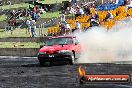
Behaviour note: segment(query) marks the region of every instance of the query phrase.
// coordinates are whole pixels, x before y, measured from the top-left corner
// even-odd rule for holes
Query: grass
[[[58,14],[61,12],[58,11],[56,12],[49,12],[42,14],[41,13],[41,18],[52,18],[60,16],[62,14]]]
[[[71,1],[69,0],[44,0],[39,2],[42,2],[40,3],[47,4],[51,4],[58,3],[62,3],[62,1]]]
[[[28,8],[29,6],[29,4],[27,3],[20,3],[22,4],[18,4],[10,5],[0,6],[0,9],[4,9],[4,10],[8,9],[12,9],[23,8]],[[61,12],[58,11],[56,12],[49,12],[42,14],[41,13],[41,18],[52,18],[60,16],[62,14],[58,14]],[[45,1],[41,1],[48,4],[57,3],[55,2],[60,3],[63,1],[70,1],[68,0],[43,0]],[[0,21],[5,21],[6,19],[6,15],[1,15],[0,17]],[[31,7],[33,6],[31,5],[30,5]]]
[[[0,6],[0,9],[6,10],[7,9],[11,9],[24,8],[28,8],[29,6],[29,4],[27,3],[20,3],[22,4],[18,4],[8,5]]]
[[[0,21],[5,21],[7,16],[5,15],[1,15],[0,17]]]
[[[42,43],[40,42],[41,43],[33,42],[0,42],[0,48],[39,48]],[[30,37],[28,33],[25,33],[28,31],[25,29],[17,29],[13,30],[13,34],[11,34],[11,31],[2,31],[5,29],[0,29],[0,38],[13,37]],[[46,33],[46,29],[43,29],[43,33]],[[39,29],[37,29],[37,34],[39,34]]]
[[[10,9],[23,8],[28,8],[29,7],[29,4],[27,3],[20,3],[22,4],[18,4],[8,5],[0,6],[0,9],[5,9],[3,10]],[[62,1],[70,1],[68,0],[44,0],[39,2],[42,2],[40,3],[47,4],[51,4],[58,3],[62,3]],[[32,7],[34,5],[30,5]]]
[[[11,35],[11,31],[4,31],[4,29],[0,29],[0,38],[14,37],[30,37],[30,35],[27,31],[27,29],[16,29],[12,31],[12,33]],[[41,34],[40,35],[40,30],[42,30],[42,34],[47,34],[47,29],[46,28],[40,29],[38,29],[40,28],[36,29],[37,36],[39,37]]]
[[[49,12],[41,14],[41,18],[52,18],[57,17],[62,15],[58,13],[60,12],[58,11],[56,12]],[[0,21],[5,21],[7,16],[5,15],[1,15],[0,17]],[[29,16],[28,18],[30,18]],[[25,17],[25,19],[26,19],[26,18]]]
[[[0,42],[0,48],[39,48],[42,43],[30,42]]]

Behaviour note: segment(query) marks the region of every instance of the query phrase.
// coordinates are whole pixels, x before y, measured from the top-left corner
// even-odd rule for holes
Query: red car
[[[75,38],[77,37],[71,36],[59,36],[57,37],[53,37],[48,39],[42,47],[41,45],[42,49],[41,47],[38,54],[38,59],[40,63],[40,65],[43,65],[48,62],[49,63],[53,63],[57,61],[61,61],[60,62],[64,61],[68,61],[70,65],[74,64],[75,59],[78,58],[79,58],[80,50],[80,45],[77,39]]]

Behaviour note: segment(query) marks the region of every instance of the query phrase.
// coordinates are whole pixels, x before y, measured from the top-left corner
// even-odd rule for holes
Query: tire
[[[71,58],[69,62],[70,65],[73,65],[75,62],[75,55],[73,55],[75,54],[71,55],[70,59]]]
[[[44,66],[44,64],[40,62],[40,66]]]
[[[79,82],[80,84],[84,84],[83,80],[80,79]]]
[[[44,66],[44,62],[40,61],[39,60],[40,66]]]
[[[80,84],[84,84],[86,79],[83,77],[81,77],[79,81]]]
[[[42,66],[51,66],[51,62],[49,62],[39,61],[41,67]]]

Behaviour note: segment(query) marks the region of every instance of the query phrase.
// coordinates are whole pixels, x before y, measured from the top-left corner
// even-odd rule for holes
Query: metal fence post
[[[43,24],[41,24],[41,30],[40,31],[42,37],[42,34]]]
[[[11,34],[12,36],[13,34],[13,27],[10,26]]]
[[[39,37],[40,35],[40,24],[38,29],[39,33]]]
[[[43,38],[44,36],[44,32],[45,28],[44,30],[45,26],[45,23],[47,22],[43,23],[43,27],[42,32]]]

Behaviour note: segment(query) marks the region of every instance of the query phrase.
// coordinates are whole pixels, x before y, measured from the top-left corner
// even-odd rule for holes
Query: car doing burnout
[[[62,61],[70,62],[68,63],[72,65],[73,64],[74,64],[75,59],[79,58],[80,49],[80,45],[77,40],[76,37],[70,36],[60,36],[56,37],[53,37],[48,39],[42,47],[41,45],[41,47],[38,54],[38,59],[40,63],[40,65],[44,65],[47,61],[49,63],[53,63],[57,61],[63,62]]]

